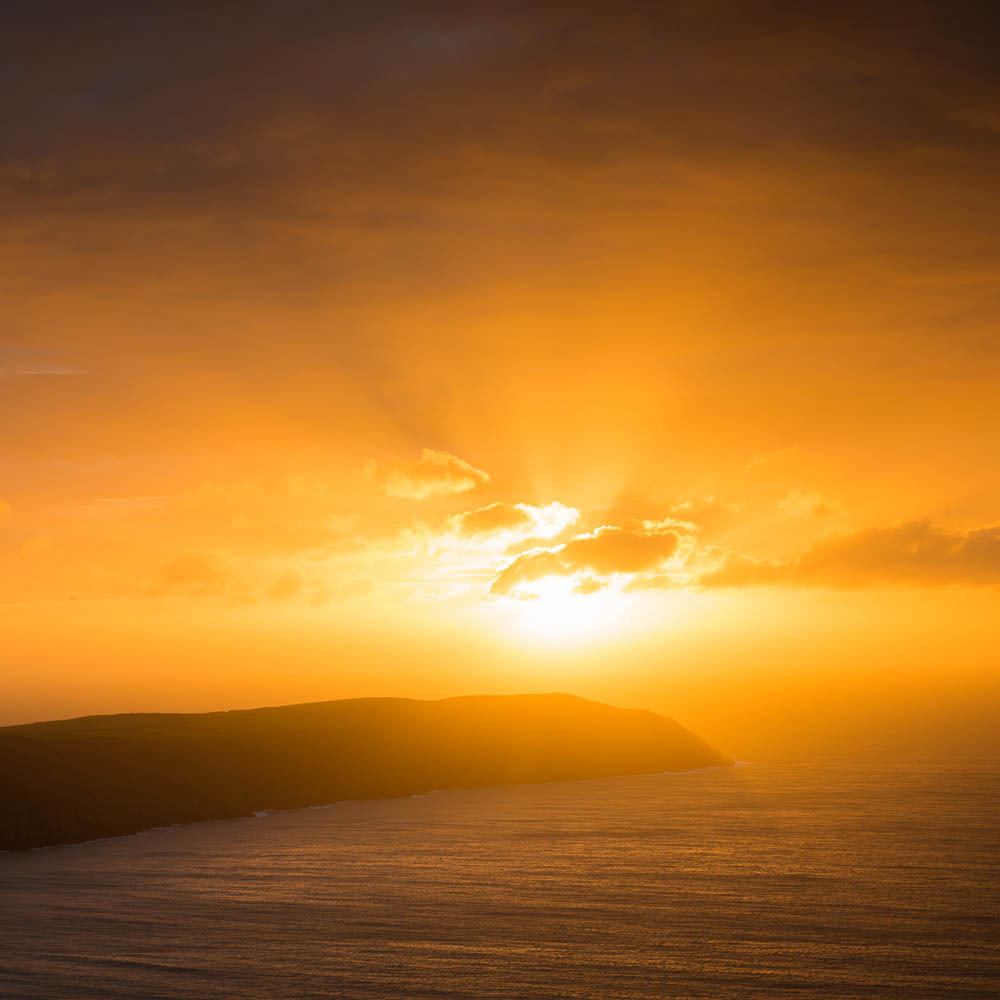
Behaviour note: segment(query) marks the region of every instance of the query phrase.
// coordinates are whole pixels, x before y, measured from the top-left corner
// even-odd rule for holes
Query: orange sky
[[[176,5],[13,4],[2,35],[0,174],[0,570],[0,723],[98,711],[216,708],[365,694],[425,695],[558,689],[672,713],[735,753],[777,731],[861,719],[893,701],[912,719],[945,705],[950,729],[979,725],[996,696],[1000,562],[1000,332],[999,83],[988,8],[978,4],[802,7],[705,1],[679,4],[339,4],[241,5],[239,12],[180,12]]]

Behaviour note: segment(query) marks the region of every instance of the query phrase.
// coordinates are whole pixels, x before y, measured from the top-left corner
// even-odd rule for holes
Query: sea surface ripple
[[[805,998],[938,1000],[1000,996],[1000,770],[994,760],[880,761],[876,766],[833,760],[556,784],[435,792],[423,797],[358,802],[152,831],[140,836],[0,856],[0,994],[5,1000],[327,998],[704,998]]]

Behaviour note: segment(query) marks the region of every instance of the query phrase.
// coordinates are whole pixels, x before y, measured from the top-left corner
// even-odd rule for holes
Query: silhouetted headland
[[[386,698],[347,700],[251,710],[192,714],[121,714],[0,728],[0,848],[11,850],[83,841],[191,821],[240,817],[262,810],[297,808],[340,800],[413,795],[433,789],[580,779],[733,764],[673,720],[645,711],[619,709],[563,694],[469,697],[432,701]]]

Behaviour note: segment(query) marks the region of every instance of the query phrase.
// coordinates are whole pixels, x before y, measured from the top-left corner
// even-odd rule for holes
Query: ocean
[[[189,1000],[303,998],[679,998],[983,998],[1000,996],[1000,764],[981,758],[865,762],[831,759],[529,786],[437,791],[422,797],[354,802],[167,829],[80,845],[0,855],[0,996],[5,1000],[185,998]]]

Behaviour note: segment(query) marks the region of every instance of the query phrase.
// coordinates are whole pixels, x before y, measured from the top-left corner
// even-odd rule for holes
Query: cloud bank
[[[779,584],[849,589],[895,584],[926,586],[966,585],[971,586],[1000,585],[1000,524],[965,531],[949,530],[937,527],[924,519],[886,528],[867,529],[819,542],[796,560],[784,563],[761,561],[735,553],[728,553],[720,567],[702,575],[697,582],[704,587],[741,587]]]
[[[519,556],[498,572],[489,591],[495,596],[527,594],[532,583],[547,577],[577,577],[577,592],[590,593],[616,584],[630,590],[691,588],[712,589],[775,586],[794,588],[860,589],[883,586],[1000,586],[1000,524],[967,530],[949,530],[920,519],[894,526],[861,530],[821,540],[792,561],[772,561],[698,542],[694,527],[683,522],[642,522],[622,527],[605,526],[558,546],[536,548]]]

